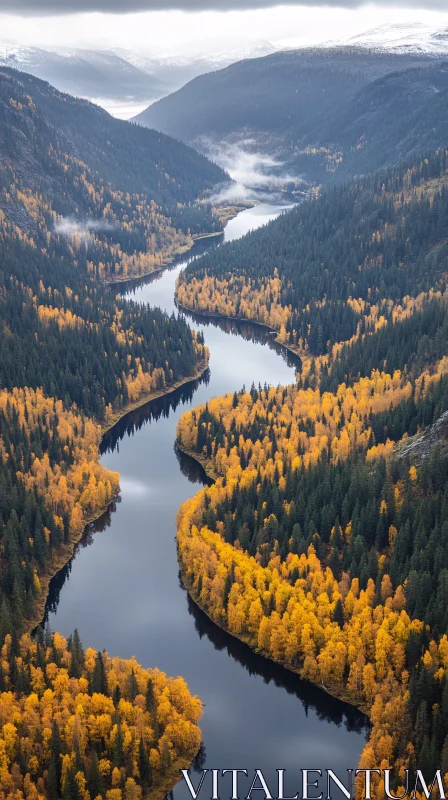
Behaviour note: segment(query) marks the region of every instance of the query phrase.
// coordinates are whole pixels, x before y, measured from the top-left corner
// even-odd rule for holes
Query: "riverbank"
[[[40,625],[44,617],[50,582],[59,571],[64,568],[73,556],[75,547],[82,539],[88,526],[99,519],[109,509],[114,498],[106,505],[96,510],[83,520],[82,525],[70,537],[68,543],[63,545],[51,561],[44,573],[39,575],[40,589],[39,594],[35,601],[35,612],[24,627],[24,632],[30,632]],[[209,357],[199,362],[193,375],[180,380],[162,390],[158,390],[144,394],[137,400],[118,410],[109,421],[100,427],[103,435],[109,431],[124,417],[131,412],[161,397],[169,395],[181,387],[197,380],[205,373],[209,365]],[[115,496],[119,495],[119,490]]]
[[[258,321],[259,320],[235,316],[225,315],[190,308],[178,303],[178,309],[186,313],[207,319],[212,319],[234,321],[249,324],[263,329],[275,337],[274,341],[286,350],[296,357],[300,359],[302,366],[312,359],[310,356],[298,347],[284,343],[280,338],[278,331],[265,323]]]
[[[195,604],[208,618],[212,623],[234,639],[243,643],[259,656],[263,657],[266,661],[274,663],[290,673],[297,675],[300,679],[312,684],[323,692],[337,700],[341,701],[360,711],[370,720],[369,708],[363,704],[358,704],[347,694],[333,689],[304,676],[301,672],[300,668],[295,669],[279,661],[273,661],[266,652],[259,648],[255,647],[249,636],[245,636],[241,634],[237,635],[233,633],[225,626],[213,618],[205,607],[199,601],[195,595],[189,582],[182,564],[179,558],[179,568],[182,581],[191,599]]]
[[[268,661],[272,661],[268,654],[258,647],[255,647],[249,636],[245,636],[241,634],[237,636],[221,623],[215,620],[209,613],[206,607],[200,603],[189,582],[180,559],[178,557],[180,571],[184,585],[193,601],[205,614],[210,619],[213,624],[217,626],[235,639],[244,643],[253,651],[264,658]],[[309,682],[331,696],[348,704],[356,708],[369,717],[369,709],[363,704],[358,704],[347,694],[312,680],[302,674],[300,668],[296,669],[280,662],[274,662],[289,672],[298,675],[301,679]],[[212,460],[201,456],[196,452],[181,445],[176,440],[176,446],[178,450],[196,461],[202,468],[209,479],[215,481],[219,476],[213,468],[212,464]]]
[[[241,213],[255,207],[260,204],[258,200],[247,200],[240,203],[222,207],[217,209],[217,215],[219,220],[223,226],[222,230],[191,236],[191,243],[179,247],[176,252],[164,259],[160,266],[147,272],[136,275],[120,276],[115,276],[112,278],[104,279],[104,283],[110,286],[136,281],[159,274],[170,268],[183,256],[190,252],[194,247],[197,242],[222,237],[227,223],[236,217]]]
[[[279,661],[275,661],[262,649],[255,645],[252,639],[247,635],[233,633],[224,625],[213,617],[208,610],[200,601],[188,579],[177,548],[179,568],[183,583],[191,599],[211,621],[215,625],[232,637],[246,645],[258,655],[262,656],[266,661],[274,663],[291,673],[312,684],[330,696],[347,704],[359,710],[370,719],[369,709],[365,704],[356,702],[349,694],[334,687],[329,687],[303,675],[301,668],[295,668]],[[194,460],[201,466],[208,478],[214,481],[220,476],[216,473],[211,465],[211,460],[200,456],[193,450],[183,447],[177,441],[176,446],[180,451]]]
[[[177,784],[181,782],[182,778],[180,774],[181,769],[189,769],[191,766],[199,751],[195,749],[191,756],[187,756],[178,759],[173,763],[171,772],[155,785],[144,799],[145,800],[165,800],[174,789]]]
[[[193,248],[197,239],[192,238],[191,244],[185,245],[179,248],[175,253],[163,260],[161,265],[149,271],[137,275],[115,276],[112,278],[103,280],[104,284],[108,286],[130,282],[149,277],[160,273],[173,266],[174,263]],[[223,231],[221,231],[219,235],[222,235]]]

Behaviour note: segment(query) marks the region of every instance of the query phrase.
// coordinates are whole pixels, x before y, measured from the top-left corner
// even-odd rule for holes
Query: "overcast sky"
[[[270,0],[0,0],[0,41],[45,46],[123,47],[136,49],[147,54],[159,54],[224,51],[261,41],[268,41],[277,46],[303,45],[348,37],[383,23],[419,21],[431,25],[448,26],[448,0],[378,0],[376,4],[362,5],[356,0],[328,0],[325,6],[318,0],[308,0],[306,4],[287,3],[278,7]]]

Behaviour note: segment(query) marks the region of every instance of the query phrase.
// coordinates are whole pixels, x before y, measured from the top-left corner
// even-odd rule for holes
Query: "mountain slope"
[[[0,139],[1,143],[0,178],[4,190],[0,196],[0,206],[7,219],[19,225],[28,235],[47,230],[54,235],[77,236],[87,248],[90,244],[103,277],[139,275],[152,269],[192,244],[191,234],[220,230],[221,225],[207,204],[196,202],[199,196],[227,178],[224,172],[192,149],[165,136],[113,118],[101,109],[87,102],[62,94],[46,83],[26,74],[0,67]]]
[[[339,157],[330,174],[320,174],[321,180],[341,180],[388,166],[417,155],[423,155],[445,145],[448,139],[448,62],[437,61],[431,66],[395,72],[371,83],[357,94],[334,118],[328,126],[321,131],[315,142],[317,152],[329,150],[333,157],[338,152]],[[298,157],[295,165],[312,174],[315,160],[315,156],[306,153]],[[327,171],[330,163],[323,161]]]
[[[200,374],[205,369],[207,356],[202,337],[191,330],[184,318],[165,315],[160,309],[121,298],[100,280],[151,271],[190,243],[191,237],[174,227],[167,214],[168,205],[196,193],[198,186],[190,183],[188,169],[177,172],[169,154],[179,146],[160,135],[115,121],[94,106],[63,95],[37,79],[0,69],[0,593],[0,640],[9,632],[32,628],[41,617],[49,578],[71,556],[73,544],[80,538],[87,521],[102,512],[118,491],[118,476],[99,465],[100,424],[111,425],[125,410]],[[182,145],[178,161],[198,165],[203,186],[216,175],[216,168]],[[198,224],[206,224],[206,214],[197,207]],[[133,165],[129,152],[141,161]]]
[[[243,130],[281,136],[285,142],[307,140],[345,103],[370,81],[418,62],[417,57],[372,53],[354,48],[312,49],[280,52],[261,58],[242,61],[223,70],[198,77],[177,92],[157,102],[136,117],[137,121],[190,142],[201,136],[223,136]]]
[[[375,52],[362,48],[339,47],[311,49],[277,53],[268,57],[241,62],[221,71],[198,78],[176,93],[160,100],[138,116],[137,120],[190,142],[205,150],[222,139],[267,151],[281,159],[289,176],[302,176],[316,184],[331,182],[393,163],[399,158],[412,156],[416,148],[440,146],[445,141],[444,102],[445,71],[440,61],[427,56]],[[415,129],[414,137],[405,142],[407,130]],[[430,124],[425,125],[425,116],[429,113]],[[436,94],[442,106],[437,110]],[[396,112],[397,102],[401,113]]]

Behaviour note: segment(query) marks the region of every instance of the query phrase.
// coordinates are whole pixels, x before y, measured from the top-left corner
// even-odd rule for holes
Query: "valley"
[[[390,767],[393,797],[406,796],[409,770],[416,780],[415,800],[430,796],[424,779],[448,780],[448,350],[448,190],[446,29],[429,25],[383,26],[326,44],[278,50],[266,38],[241,61],[227,53],[166,60],[121,48],[41,48],[9,45],[0,50],[0,549],[0,800],[161,800],[168,793],[180,800],[191,796],[181,768],[212,797],[212,770],[243,763],[248,782],[259,768],[273,787],[281,770],[298,787],[303,764],[336,772],[373,770],[373,799],[384,797]],[[60,89],[64,85],[115,107],[115,115],[149,97],[150,105],[129,122]],[[37,74],[59,75],[58,88],[14,67],[23,61]],[[364,797],[360,777],[352,780],[354,797]],[[180,86],[169,92],[169,74]]]

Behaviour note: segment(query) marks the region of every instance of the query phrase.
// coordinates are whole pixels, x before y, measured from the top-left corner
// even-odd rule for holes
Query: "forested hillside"
[[[0,213],[27,236],[44,238],[45,247],[57,247],[60,240],[67,240],[76,251],[81,249],[91,264],[91,269],[104,279],[129,277],[151,272],[191,246],[193,235],[221,230],[221,224],[204,198],[205,193],[228,177],[223,171],[193,150],[163,135],[113,118],[100,108],[84,101],[62,94],[49,85],[29,75],[0,67],[0,139],[2,155],[0,163]]]
[[[3,631],[19,630],[36,617],[35,600],[42,601],[47,585],[40,586],[39,576],[47,579],[55,564],[70,554],[70,546],[82,533],[86,520],[103,509],[118,489],[118,476],[110,476],[99,465],[100,424],[107,425],[133,403],[140,402],[204,371],[208,356],[201,337],[190,330],[184,320],[167,316],[160,311],[119,299],[90,273],[88,260],[64,242],[44,248],[41,239],[23,233],[3,216],[0,223],[1,326],[0,365],[2,414],[1,513],[2,558],[0,573],[2,588],[1,624]]]
[[[207,353],[201,336],[194,334],[183,319],[169,318],[160,311],[119,299],[97,278],[103,275],[101,257],[107,257],[109,244],[93,238],[56,236],[51,226],[58,220],[49,199],[73,210],[84,196],[101,207],[106,197],[92,185],[80,181],[75,169],[59,160],[58,135],[13,74],[0,78],[4,102],[0,107],[4,116],[0,130],[6,152],[0,164],[2,178],[0,201],[0,317],[1,447],[0,582],[2,593],[0,624],[2,634],[26,628],[39,619],[50,574],[70,556],[73,542],[80,538],[87,520],[101,512],[118,490],[118,476],[107,472],[99,464],[100,427],[109,424],[127,408],[202,372],[206,367]],[[31,79],[46,95],[55,115],[60,106],[78,103]],[[13,165],[8,155],[17,154]]]
[[[177,289],[180,301],[213,313],[249,317],[272,325],[304,359],[296,385],[284,387],[253,387],[213,400],[180,418],[178,445],[201,461],[216,481],[181,507],[178,519],[179,556],[184,579],[192,596],[213,620],[273,660],[366,709],[373,724],[359,767],[394,766],[394,793],[400,796],[406,769],[419,767],[431,780],[437,768],[448,774],[448,615],[448,552],[447,547],[448,477],[446,425],[439,422],[448,407],[448,302],[446,289],[447,155],[444,150],[427,159],[327,192],[238,243],[221,248],[190,267]],[[384,784],[377,780],[374,797],[384,797]]]
[[[323,192],[320,198],[303,203],[260,230],[208,254],[191,264],[178,280],[177,297],[180,304],[193,310],[257,320],[278,330],[280,340],[304,355],[318,356],[331,354],[340,344],[410,314],[435,292],[443,292],[445,285],[448,227],[448,164],[446,151],[440,151],[427,159],[376,174],[371,177]]]
[[[196,78],[180,90],[152,105],[136,118],[140,122],[202,147],[209,137],[218,145],[223,136],[231,142],[255,141],[255,147],[276,155],[283,163],[283,172],[317,185],[334,183],[396,163],[417,154],[423,155],[445,145],[447,134],[447,68],[443,59],[410,54],[406,55],[346,47],[332,49],[304,49],[240,62],[226,69]]]

